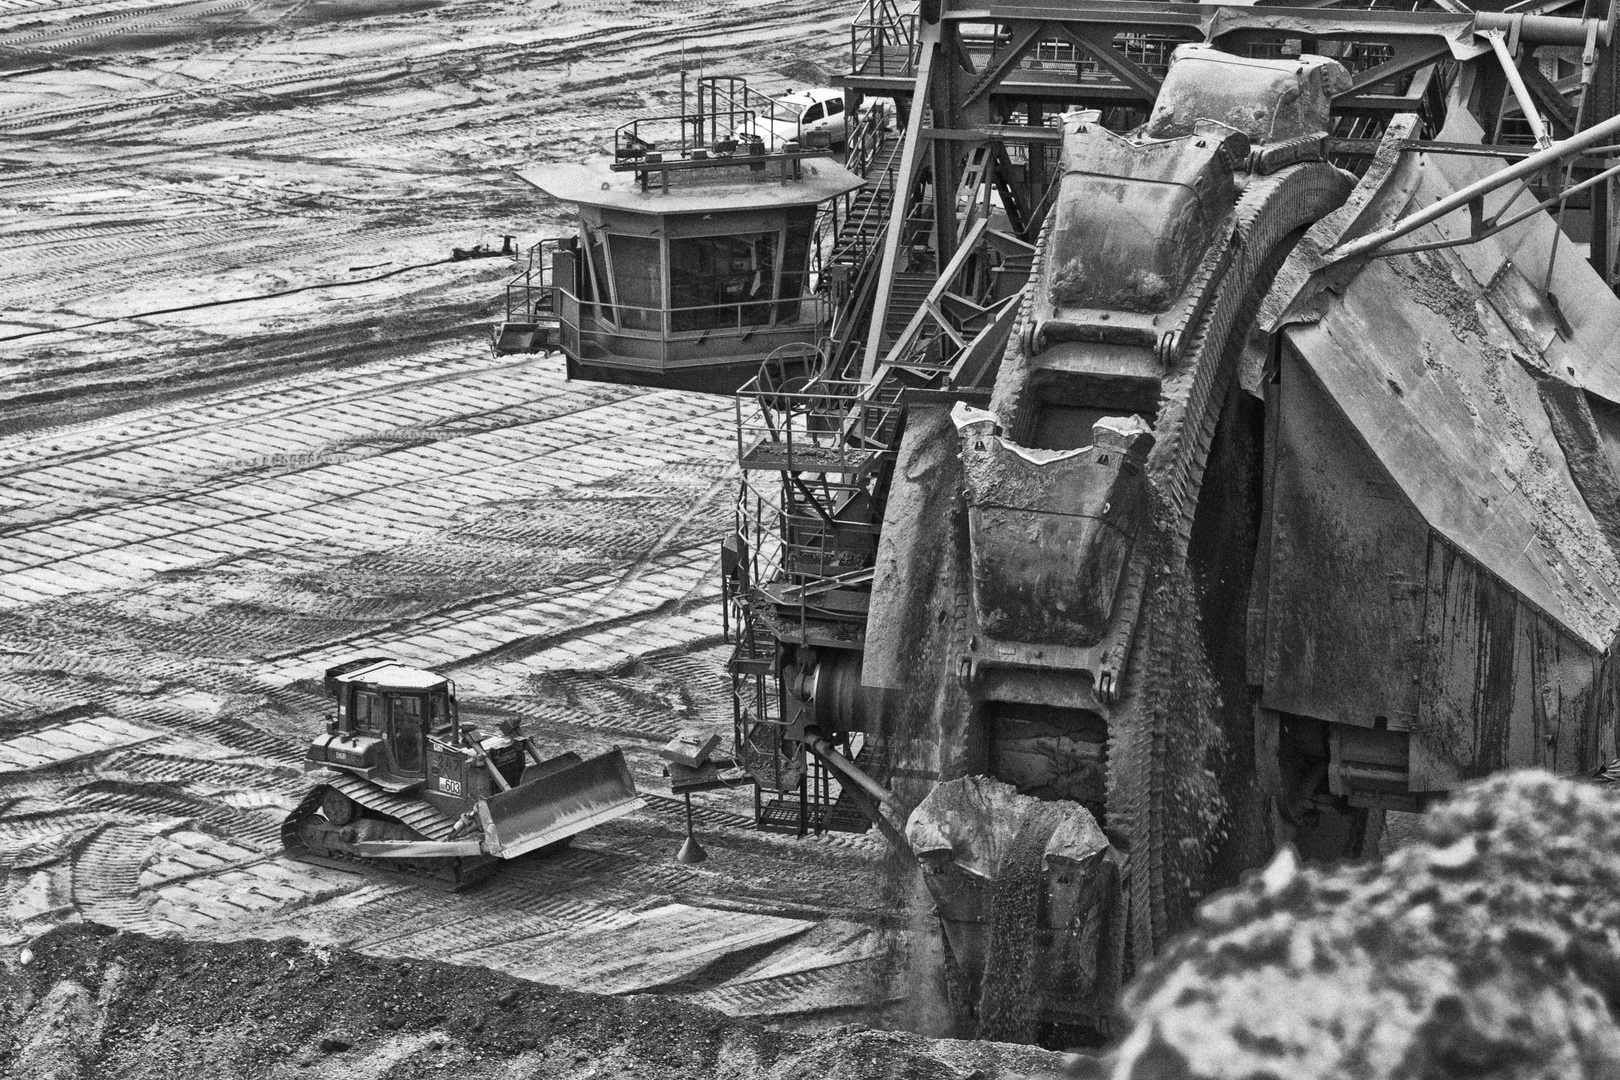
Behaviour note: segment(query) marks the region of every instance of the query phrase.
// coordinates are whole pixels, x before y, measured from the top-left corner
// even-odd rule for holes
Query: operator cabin
[[[805,354],[827,333],[830,307],[819,293],[811,262],[818,206],[856,190],[864,181],[823,153],[803,152],[794,142],[770,151],[760,141],[665,155],[653,152],[536,168],[518,175],[553,198],[577,205],[581,230],[552,256],[552,300],[570,378],[730,393],[758,373],[762,361],[774,352]]]

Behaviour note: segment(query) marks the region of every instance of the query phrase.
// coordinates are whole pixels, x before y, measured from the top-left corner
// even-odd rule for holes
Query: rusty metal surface
[[[1539,282],[1535,258],[1556,225],[1541,214],[1496,241],[1371,261],[1340,296],[1318,294],[1322,317],[1288,327],[1286,339],[1399,489],[1437,531],[1596,651],[1606,649],[1620,630],[1620,566],[1577,486],[1537,387],[1537,376],[1569,380],[1571,368],[1592,388],[1620,383],[1620,366],[1603,355],[1620,315],[1620,305],[1568,246],[1553,280],[1569,299],[1573,336],[1566,342],[1535,327],[1552,320],[1525,299],[1529,282]],[[1470,159],[1419,161],[1412,198],[1428,202],[1490,167]],[[1413,234],[1419,242],[1463,234],[1467,224],[1445,222]],[[1526,284],[1504,284],[1503,275],[1525,276]],[[1504,319],[1495,303],[1515,313]]]
[[[938,569],[952,559],[958,546],[955,535],[955,493],[962,480],[959,441],[946,406],[912,407],[894,471],[883,531],[879,538],[861,679],[866,686],[901,690],[910,684],[914,671],[909,658],[917,626],[955,615],[953,603],[943,608],[934,586]]]
[[[1616,667],[1612,653],[1595,656],[1544,614],[1535,610],[1488,572],[1437,537],[1431,541],[1424,637],[1427,646],[1421,678],[1419,726],[1413,737],[1410,767],[1412,790],[1440,790],[1506,768],[1541,766],[1562,774],[1588,771],[1612,757],[1616,736]]]
[[[1151,511],[1143,463],[1154,441],[1150,428],[1138,417],[1098,420],[1089,447],[1063,452],[1025,450],[997,435],[993,413],[959,408],[963,460],[969,495],[968,508],[974,601],[980,627],[997,637],[1046,644],[1094,646],[1107,631],[1132,548]]]
[[[1588,770],[1614,754],[1617,715],[1613,651],[1620,628],[1620,564],[1616,557],[1620,425],[1613,421],[1620,371],[1611,347],[1620,328],[1620,304],[1568,243],[1548,276],[1556,223],[1545,213],[1479,243],[1373,259],[1357,266],[1312,270],[1317,251],[1382,227],[1409,206],[1428,205],[1494,169],[1485,159],[1383,152],[1343,211],[1309,234],[1267,304],[1286,341],[1269,401],[1278,406],[1268,532],[1251,632],[1262,645],[1265,707],[1388,732],[1387,745],[1334,775],[1342,793],[1363,795],[1394,783],[1397,733],[1408,733],[1404,781],[1411,792],[1439,791],[1502,768],[1540,765],[1562,773]],[[1413,244],[1467,238],[1469,222],[1459,213],[1411,234]],[[1485,197],[1483,215],[1534,204],[1529,195],[1504,190]],[[1440,137],[1475,142],[1482,133],[1468,118],[1454,116]]]
[[[1388,480],[1376,458],[1363,447],[1306,365],[1290,352],[1283,357],[1277,407],[1270,415],[1276,429],[1265,610],[1264,705],[1268,708],[1341,722],[1371,725],[1378,714],[1408,726],[1418,711],[1413,677],[1422,622],[1422,596],[1428,527]]]
[[[1328,131],[1331,96],[1349,89],[1351,77],[1337,60],[1307,54],[1288,59],[1239,58],[1204,43],[1179,45],[1144,133],[1153,138],[1174,138],[1193,134],[1198,121],[1212,120],[1240,131],[1256,142],[1275,143]]]
[[[1107,1016],[1121,985],[1125,942],[1124,900],[1120,888],[1120,859],[1090,813],[1076,803],[1042,801],[1019,793],[1009,784],[976,775],[939,784],[911,814],[906,825],[907,839],[922,865],[925,885],[937,904],[948,949],[966,984],[960,992],[982,1038],[1026,1040],[1040,1015],[1027,999],[1050,994],[1070,1018]]]

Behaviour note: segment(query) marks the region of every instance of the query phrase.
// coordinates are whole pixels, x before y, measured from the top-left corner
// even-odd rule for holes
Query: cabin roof
[[[561,201],[644,214],[661,215],[812,206],[859,188],[865,180],[830,158],[803,159],[799,180],[781,180],[781,162],[766,156],[766,170],[757,174],[738,164],[723,164],[711,169],[684,168],[671,176],[670,190],[664,192],[655,181],[643,192],[635,171],[614,171],[611,158],[603,156],[578,163],[551,164],[518,171],[519,178]]]
[[[444,685],[447,680],[438,674],[391,661],[386,661],[337,676],[337,681],[362,683],[392,690],[428,690]]]

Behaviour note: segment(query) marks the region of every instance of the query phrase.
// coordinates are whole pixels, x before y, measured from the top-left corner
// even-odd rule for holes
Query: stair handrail
[[[902,12],[896,0],[867,0],[850,27],[851,71],[860,72],[863,67],[862,45],[865,45],[865,58],[876,56],[879,76],[897,75],[906,76],[915,71],[917,37],[915,14]],[[890,72],[891,61],[889,47],[892,43],[904,58],[896,71]]]
[[[887,102],[879,101],[868,107],[866,113],[847,138],[846,167],[864,178],[875,159],[878,150],[883,144],[888,127],[890,106]]]
[[[853,251],[858,257],[854,260],[857,274],[867,258],[873,242],[882,237],[888,223],[888,205],[878,210],[881,200],[874,197],[867,204],[860,214],[846,217],[840,240],[834,246],[832,260],[836,262],[840,255]],[[892,205],[892,198],[895,188],[895,170],[892,165],[883,173],[874,189],[874,193],[886,193],[890,195],[888,202]],[[865,227],[871,222],[876,213],[882,213],[883,226],[869,239],[865,233]]]

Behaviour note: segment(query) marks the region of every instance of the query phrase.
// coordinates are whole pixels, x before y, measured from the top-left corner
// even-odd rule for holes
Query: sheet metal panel
[[[1586,773],[1615,756],[1616,670],[1612,654],[1594,655],[1496,579],[1436,535],[1430,543],[1419,722],[1411,747],[1411,789],[1419,791],[1443,790],[1505,768],[1544,767],[1561,774]]]
[[[1278,390],[1280,409],[1275,440],[1265,626],[1263,707],[1371,728],[1381,715],[1393,728],[1411,728],[1417,713],[1417,683],[1428,528],[1296,354],[1285,348]]]
[[[1610,529],[1614,441],[1601,423],[1620,388],[1620,304],[1566,241],[1551,280],[1572,333],[1560,333],[1559,314],[1540,293],[1556,226],[1545,213],[1484,243],[1371,260],[1327,291],[1298,288],[1312,252],[1375,226],[1346,213],[1303,244],[1299,266],[1279,276],[1296,299],[1274,295],[1267,305],[1300,321],[1286,327],[1266,622],[1265,705],[1360,724],[1378,689],[1395,696],[1397,687],[1377,670],[1394,660],[1414,682],[1409,765],[1412,791],[1435,791],[1502,768],[1538,765],[1566,774],[1590,770],[1614,755],[1619,698],[1614,647],[1620,628],[1620,573]],[[1380,218],[1442,197],[1496,168],[1488,159],[1410,154],[1370,178],[1351,200]],[[1389,528],[1402,515],[1378,508],[1349,480],[1377,473],[1416,521],[1394,546]],[[1388,586],[1414,564],[1413,537],[1423,536],[1417,595],[1409,609],[1394,601]],[[1466,236],[1468,215],[1456,214],[1401,241],[1416,244]],[[1438,136],[1447,141],[1478,141],[1478,128],[1459,115]],[[1485,217],[1531,197],[1508,189],[1486,198]],[[1390,645],[1381,649],[1370,635],[1375,612],[1391,613]],[[1403,649],[1414,610],[1421,624],[1416,652]],[[1347,687],[1342,671],[1358,661],[1364,684]],[[1288,568],[1290,544],[1302,565]]]
[[[1544,356],[1551,371],[1611,402],[1620,402],[1620,366],[1612,346],[1620,336],[1620,305],[1576,245],[1566,238],[1559,242],[1550,288],[1574,334],[1567,340],[1556,334],[1556,319],[1540,292],[1553,251],[1557,228],[1552,217],[1542,213],[1484,242],[1454,248],[1457,257],[1488,293],[1487,300],[1526,348]],[[1502,163],[1486,158],[1414,154],[1424,175],[1420,199],[1431,199],[1473,183],[1501,167]],[[1437,138],[1445,141],[1479,142],[1483,134],[1476,121],[1463,110],[1454,110]],[[1504,217],[1535,205],[1535,195],[1514,185],[1484,198],[1487,218],[1512,202],[1513,210]],[[1460,237],[1468,232],[1468,216],[1459,212],[1423,230],[1423,238]]]
[[[1404,494],[1437,531],[1596,651],[1606,650],[1620,625],[1620,566],[1575,486],[1531,375],[1513,355],[1526,350],[1483,299],[1483,290],[1452,251],[1441,251],[1376,260],[1368,264],[1318,323],[1288,327],[1287,340]]]

